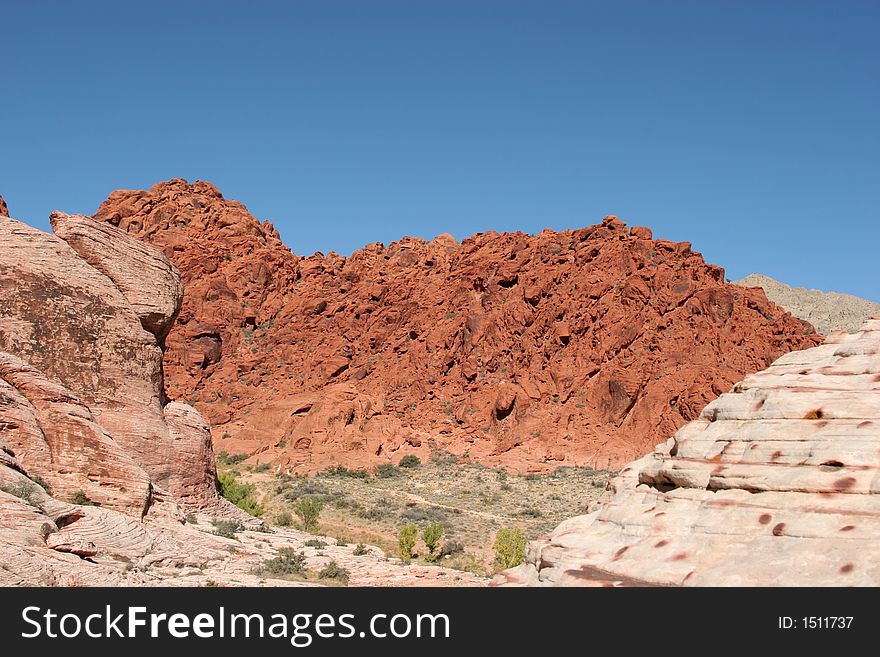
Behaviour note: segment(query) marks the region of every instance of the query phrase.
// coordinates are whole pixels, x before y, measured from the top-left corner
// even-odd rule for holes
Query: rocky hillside
[[[791,314],[812,324],[821,333],[826,335],[836,331],[857,332],[866,319],[880,314],[880,304],[851,295],[825,292],[803,288],[794,288],[766,276],[758,274],[752,274],[734,283],[741,286],[762,288],[770,300],[787,310]]]
[[[761,290],[725,284],[723,269],[707,263],[686,244],[653,239],[647,227],[628,228],[614,217],[580,230],[536,235],[483,233],[459,242],[447,234],[429,241],[407,237],[390,245],[372,244],[346,258],[333,253],[301,257],[289,252],[270,223],[259,221],[208,183],[170,180],[145,191],[114,191],[93,216],[160,247],[181,271],[186,289],[182,310],[166,341],[165,368],[170,393],[195,405],[213,426],[215,449],[246,454],[285,470],[314,471],[333,463],[360,467],[443,449],[490,464],[526,470],[578,464],[615,467],[639,455],[699,413],[704,406],[747,373],[762,369],[782,353],[818,344],[813,329],[769,301]]]
[[[178,585],[283,583],[287,580],[267,579],[260,564],[277,558],[279,548],[302,549],[311,536],[292,530],[271,531],[218,495],[210,432],[198,411],[185,403],[168,400],[164,386],[161,349],[181,305],[182,289],[179,273],[160,251],[103,222],[56,212],[51,216],[54,237],[0,215],[0,585]],[[387,561],[377,548],[355,553],[353,546],[306,552],[305,566],[318,569],[332,558],[350,571],[352,584],[481,583],[478,577],[432,567],[407,568]],[[240,535],[233,538],[215,535],[211,519],[221,518]]]
[[[877,586],[880,582],[880,566],[873,555],[880,529],[880,456],[880,319],[872,319],[855,335],[836,334],[825,345],[784,355],[767,370],[751,375],[705,408],[698,418],[647,456],[625,467],[604,499],[592,506],[588,514],[567,520],[547,538],[529,545],[527,563],[496,578],[497,584],[614,586],[628,585],[749,586]]]

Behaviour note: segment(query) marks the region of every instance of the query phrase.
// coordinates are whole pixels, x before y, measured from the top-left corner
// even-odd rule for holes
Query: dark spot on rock
[[[832,472],[844,467],[844,465],[842,462],[835,460],[831,460],[824,462],[819,466],[820,470],[827,472]]]
[[[761,409],[765,404],[766,403],[766,399],[761,399],[753,406],[753,411],[757,411]]]
[[[840,573],[843,574],[849,573],[853,571],[855,567],[852,563],[850,563],[843,565],[840,569]]]
[[[721,474],[725,471],[726,467],[726,466],[721,465],[717,465],[713,470],[711,474],[713,475],[717,475]]]
[[[863,421],[863,422],[858,423],[857,428],[862,429],[869,428],[875,425],[870,421]]]
[[[629,546],[624,546],[616,551],[614,555],[613,560],[619,560],[623,555],[629,548]]]
[[[763,513],[759,518],[759,522],[760,524],[765,525],[769,524],[772,519],[772,518],[771,514],[767,513]]]
[[[853,487],[857,483],[855,477],[845,477],[838,480],[834,483],[834,488],[838,490],[847,490]]]
[[[666,512],[659,512],[655,514],[655,517],[660,517],[666,515]]]
[[[777,523],[773,528],[771,533],[775,536],[782,536],[784,531],[786,527],[786,523]]]
[[[817,409],[807,413],[804,417],[804,419],[809,420],[815,420],[822,419],[823,413],[821,409]]]
[[[851,531],[856,527],[853,525],[847,525],[842,527],[838,530],[841,532],[846,532]]]
[[[774,451],[771,457],[771,461],[774,461],[782,456],[782,452],[778,450]]]
[[[689,555],[685,552],[679,552],[674,555],[669,559],[672,561],[680,561],[686,559]]]
[[[653,546],[656,548],[661,548],[669,544],[669,540],[664,539],[659,541]]]

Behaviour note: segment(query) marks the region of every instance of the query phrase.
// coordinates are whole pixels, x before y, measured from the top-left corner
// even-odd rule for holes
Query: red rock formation
[[[9,212],[8,207],[2,196],[0,196],[0,216],[9,216]]]
[[[436,447],[522,470],[578,464],[615,467],[642,453],[689,420],[746,373],[764,368],[781,353],[819,343],[813,329],[768,301],[762,291],[726,284],[723,269],[706,263],[686,244],[653,239],[647,227],[628,228],[614,217],[584,229],[557,233],[547,230],[538,235],[483,233],[458,243],[450,236],[370,245],[346,258],[333,253],[301,258],[289,252],[270,223],[257,221],[239,202],[227,200],[209,183],[171,180],[146,191],[116,191],[101,206],[95,216],[159,246],[181,271],[186,290],[183,307],[166,343],[165,364],[171,395],[193,403],[213,425],[215,448],[233,453],[245,451],[280,467],[314,471],[330,463],[365,466],[410,452],[425,456]]]

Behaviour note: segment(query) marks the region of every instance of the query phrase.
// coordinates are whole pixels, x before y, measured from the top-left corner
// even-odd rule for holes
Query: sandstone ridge
[[[625,467],[603,499],[594,504],[587,514],[564,521],[547,537],[528,546],[526,563],[497,577],[496,584],[578,586],[663,585],[718,586],[878,586],[880,571],[873,549],[880,529],[880,448],[880,318],[868,320],[857,334],[837,334],[821,346],[784,355],[766,370],[747,376],[730,391],[709,404],[698,417],[649,454]]]
[[[228,200],[211,184],[174,179],[143,191],[114,191],[93,216],[162,249],[180,270],[188,294],[166,342],[165,373],[171,395],[195,406],[213,426],[215,449],[245,454],[284,471],[313,472],[334,463],[364,468],[412,453],[424,458],[437,449],[521,471],[549,469],[566,464],[617,468],[699,414],[703,406],[749,372],[759,370],[783,353],[819,343],[813,329],[767,300],[762,291],[726,284],[723,269],[706,263],[688,244],[653,239],[647,227],[629,228],[613,216],[585,229],[537,234],[483,232],[459,243],[450,235],[369,245],[346,258],[334,253],[296,256],[282,243],[275,227],[252,216],[240,202]]]

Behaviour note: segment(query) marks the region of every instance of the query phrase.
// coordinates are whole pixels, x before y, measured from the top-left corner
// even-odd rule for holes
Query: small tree
[[[431,561],[435,560],[440,539],[444,533],[444,529],[443,525],[435,521],[431,521],[423,530],[423,539],[429,551],[429,556]]]
[[[300,498],[296,503],[294,507],[295,514],[300,518],[304,531],[313,532],[318,528],[318,518],[320,513],[323,508],[323,503],[313,498]]]
[[[292,525],[293,521],[292,517],[290,513],[285,511],[276,516],[275,523],[276,524],[283,527],[288,527]]]
[[[512,568],[519,565],[524,561],[526,541],[523,532],[517,528],[501,528],[497,533],[494,546],[495,556],[495,564],[501,570]]]
[[[399,543],[399,554],[404,563],[409,563],[412,557],[413,550],[418,534],[418,527],[414,524],[407,524],[400,529],[398,537]]]

